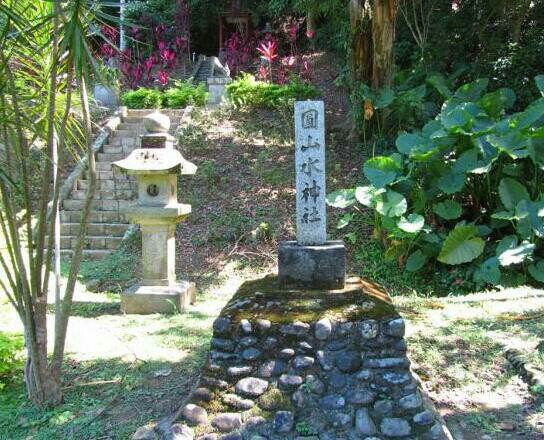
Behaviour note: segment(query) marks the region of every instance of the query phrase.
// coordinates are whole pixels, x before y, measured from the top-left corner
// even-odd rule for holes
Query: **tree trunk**
[[[350,0],[351,60],[350,59],[352,81],[365,83],[375,89],[392,85],[393,47],[398,6],[398,0]]]
[[[350,0],[349,8],[350,14],[350,63],[351,79],[354,84],[360,82],[370,84],[371,80],[373,60],[372,62],[373,45],[371,24],[372,26],[372,12],[369,0]]]

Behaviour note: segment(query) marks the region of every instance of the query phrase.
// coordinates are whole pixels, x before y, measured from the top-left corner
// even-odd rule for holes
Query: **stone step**
[[[87,234],[91,236],[100,236],[123,237],[130,226],[130,224],[124,223],[90,223],[87,227]],[[61,223],[61,236],[75,236],[79,233],[80,227],[80,223]]]
[[[124,152],[123,153],[123,148],[121,145],[117,146],[113,146],[109,144],[107,144],[102,148],[102,152],[106,154],[122,154],[126,156]]]
[[[144,118],[138,118],[132,121],[123,121],[117,128],[117,130],[130,131],[145,131],[144,122]]]
[[[97,180],[97,191],[101,191],[104,190],[108,191],[119,190],[128,190],[136,192],[137,190],[137,184],[135,180],[136,179],[126,180],[106,179],[108,180]],[[88,187],[88,180],[82,179],[84,180],[78,180],[76,184],[76,190],[86,190]]]
[[[125,148],[131,148],[131,150],[140,147],[140,136],[122,137],[116,137],[114,136],[109,139],[107,144],[105,144],[103,148],[108,146],[115,147],[122,147],[124,152],[126,152]]]
[[[95,192],[94,197],[95,200],[134,200],[137,196],[136,192],[129,189],[128,190],[116,189],[106,190],[102,189]],[[71,198],[77,200],[84,200],[86,196],[86,190],[74,190],[71,194]]]
[[[116,211],[91,211],[89,218],[89,222],[94,224],[97,223],[115,223],[128,224],[128,220],[125,215]],[[60,212],[61,223],[79,223],[81,219],[81,210],[64,210]]]
[[[122,237],[104,236],[96,236],[88,235],[85,237],[84,246],[83,244],[84,249],[103,250],[113,250],[117,249],[122,241]],[[78,237],[76,236],[61,236],[60,239],[61,249],[75,249],[77,245]],[[46,241],[48,238],[46,235]]]
[[[136,117],[137,118],[142,118],[149,114],[154,112],[156,110],[150,109],[128,109],[127,116],[123,120],[125,121],[130,118]],[[183,116],[185,109],[160,109],[160,112],[172,118],[179,118]]]
[[[92,203],[91,207],[93,211],[117,211],[131,206],[135,204],[135,201],[125,200],[98,200],[94,199]],[[63,210],[68,211],[78,211],[82,210],[85,202],[84,200],[80,200],[71,198],[63,201]]]
[[[97,170],[97,180],[105,180],[126,181],[130,181],[134,180],[134,177],[129,175],[123,174],[119,171],[114,172],[111,168],[111,164],[109,170]],[[82,175],[83,180],[88,180],[88,173],[86,170]]]
[[[113,153],[103,152],[101,153],[97,153],[96,157],[97,163],[100,162],[106,162],[111,163],[125,158],[126,156],[127,155],[121,152],[119,153]]]
[[[90,260],[95,261],[104,259],[111,254],[111,250],[107,250],[99,249],[101,250],[83,249],[83,260]],[[71,258],[74,252],[70,249],[61,249],[61,257],[66,258]]]
[[[99,171],[111,171],[112,169],[112,167],[111,162],[96,162],[96,170]]]

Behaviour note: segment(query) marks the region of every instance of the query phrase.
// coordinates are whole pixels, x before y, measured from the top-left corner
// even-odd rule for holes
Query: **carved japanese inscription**
[[[325,197],[326,193],[325,174],[325,128],[324,105],[322,101],[301,101],[295,103],[296,191],[297,239],[298,245],[318,245],[326,243],[326,214]]]

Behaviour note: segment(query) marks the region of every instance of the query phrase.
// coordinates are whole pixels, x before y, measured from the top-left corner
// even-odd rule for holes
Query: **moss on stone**
[[[292,409],[292,404],[289,398],[287,393],[282,393],[279,389],[275,388],[270,388],[267,392],[260,396],[257,402],[258,406],[264,410],[268,411],[287,410]]]
[[[376,284],[357,278],[348,278],[344,289],[338,290],[312,290],[280,289],[277,276],[270,275],[263,278],[246,282],[242,285],[220,314],[227,316],[234,322],[238,322],[243,319],[266,319],[276,324],[282,324],[297,321],[309,323],[314,322],[326,316],[341,321],[355,321],[365,319],[381,319],[399,316],[389,296]]]

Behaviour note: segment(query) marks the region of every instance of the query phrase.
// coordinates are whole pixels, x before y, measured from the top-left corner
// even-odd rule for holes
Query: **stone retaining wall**
[[[399,438],[404,439],[448,439],[432,408],[427,407],[411,371],[404,337],[405,323],[395,310],[387,296],[374,285],[356,278],[349,279],[345,289],[340,291],[279,291],[276,278],[269,278],[245,284],[227,305],[213,326],[214,334],[199,386],[181,412],[185,425],[176,425],[178,439],[223,440],[274,440],[278,439],[317,440],[359,439],[370,440]]]

